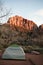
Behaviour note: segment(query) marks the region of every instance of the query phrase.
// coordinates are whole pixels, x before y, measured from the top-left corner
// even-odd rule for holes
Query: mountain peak
[[[24,30],[25,29],[29,31],[33,31],[32,30],[37,28],[37,25],[33,22],[34,21],[28,20],[20,16],[16,15],[17,16],[10,17],[7,23],[9,23],[11,27],[15,27],[14,26],[21,28],[20,29],[22,28]]]

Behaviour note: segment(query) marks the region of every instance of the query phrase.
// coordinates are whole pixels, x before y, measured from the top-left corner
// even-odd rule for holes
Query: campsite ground
[[[0,65],[43,65],[43,55],[35,55],[27,53],[26,54],[26,60],[7,60],[1,59],[2,54],[0,52]]]

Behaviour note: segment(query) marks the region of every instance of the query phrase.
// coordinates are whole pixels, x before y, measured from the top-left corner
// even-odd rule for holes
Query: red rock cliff
[[[19,16],[15,15],[17,16],[10,17],[7,23],[9,23],[11,27],[18,26],[16,27],[20,27],[27,30],[32,31],[32,30],[37,28],[37,26],[33,21],[22,18],[24,17]]]

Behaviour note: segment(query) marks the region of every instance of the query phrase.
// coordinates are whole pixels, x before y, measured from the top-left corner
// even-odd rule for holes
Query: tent
[[[14,46],[16,45],[11,45],[11,46],[7,48],[4,52],[2,56],[3,59],[25,59],[25,54],[21,46],[16,46],[18,45]]]

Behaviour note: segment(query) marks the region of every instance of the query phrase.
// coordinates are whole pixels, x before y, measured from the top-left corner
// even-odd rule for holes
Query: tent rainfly
[[[25,54],[22,48],[23,47],[17,46],[11,46],[7,48],[4,52],[2,56],[2,59],[25,59]]]

